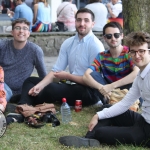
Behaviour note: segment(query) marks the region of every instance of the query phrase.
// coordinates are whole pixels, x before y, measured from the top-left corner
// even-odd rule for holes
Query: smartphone
[[[10,10],[11,9],[7,8],[7,12],[10,12]],[[8,13],[9,18],[11,15],[11,13]]]

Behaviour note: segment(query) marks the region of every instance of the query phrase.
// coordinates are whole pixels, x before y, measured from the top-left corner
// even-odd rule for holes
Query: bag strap
[[[70,4],[68,4],[64,6],[59,12],[57,16],[58,17],[64,8],[68,5]]]

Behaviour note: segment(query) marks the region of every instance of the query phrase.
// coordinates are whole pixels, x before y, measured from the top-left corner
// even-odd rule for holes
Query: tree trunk
[[[136,31],[141,31],[150,32],[150,0],[122,0],[123,4],[123,10],[124,26],[124,35],[128,35],[126,34]]]

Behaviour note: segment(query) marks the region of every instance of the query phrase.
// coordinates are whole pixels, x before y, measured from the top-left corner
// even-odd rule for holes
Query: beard
[[[121,46],[121,41],[118,42],[114,45],[110,43],[107,43],[110,48],[115,48],[119,46],[120,44]]]
[[[84,37],[85,36],[90,32],[90,30],[86,30],[82,31],[84,32],[80,31],[81,26],[77,27],[79,28],[76,27],[76,30],[80,36]]]

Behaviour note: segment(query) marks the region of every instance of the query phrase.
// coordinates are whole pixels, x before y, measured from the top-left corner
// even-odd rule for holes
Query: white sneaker
[[[101,107],[103,104],[101,100],[100,100],[95,104],[92,106],[96,107]]]

